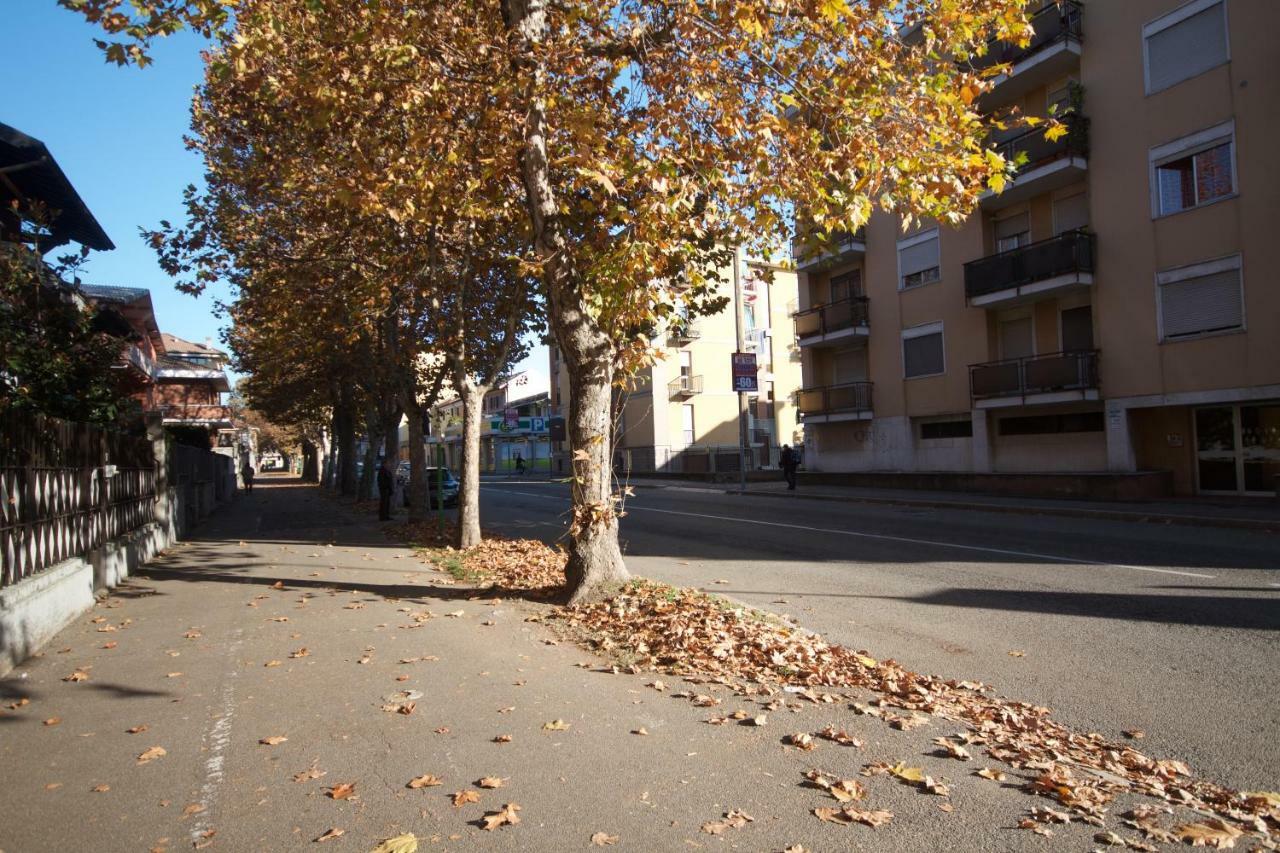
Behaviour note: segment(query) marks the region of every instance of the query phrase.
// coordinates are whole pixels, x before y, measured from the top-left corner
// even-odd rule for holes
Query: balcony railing
[[[701,338],[701,332],[697,325],[691,321],[684,321],[672,326],[669,330],[669,337],[672,342],[679,343],[687,343]]]
[[[868,325],[868,296],[855,296],[793,313],[796,339],[826,334],[831,332]]]
[[[972,298],[1066,275],[1093,272],[1093,235],[1084,231],[1070,231],[1049,239],[1005,251],[964,264],[965,296]]]
[[[802,416],[871,412],[873,383],[865,381],[856,382],[800,389],[797,395],[798,408]]]
[[[1083,350],[1042,355],[970,365],[971,394],[974,400],[1097,389],[1099,385],[1098,350]]]
[[[1040,166],[1059,160],[1071,157],[1088,158],[1087,122],[1082,115],[1072,112],[1068,112],[1058,117],[1067,128],[1067,133],[1054,140],[1047,139],[1044,127],[1035,127],[996,143],[995,150],[1011,163],[1025,152],[1026,160],[1018,169],[1018,174],[1023,174]]]
[[[1075,0],[1064,0],[1060,3],[1055,2],[1047,3],[1043,9],[1032,17],[1031,22],[1035,32],[1026,46],[995,40],[989,43],[987,53],[970,61],[974,69],[981,70],[1002,63],[1015,64],[1060,42],[1082,42],[1082,6]]]
[[[673,398],[680,397],[690,397],[701,393],[703,388],[703,378],[700,374],[695,376],[681,376],[674,380],[668,383],[669,396]]]
[[[231,422],[231,412],[227,406],[212,404],[167,404],[159,407],[164,421],[195,422],[203,423],[214,422]]]

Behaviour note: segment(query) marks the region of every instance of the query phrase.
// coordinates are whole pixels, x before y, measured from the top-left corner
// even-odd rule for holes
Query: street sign
[[[732,355],[732,387],[735,392],[758,392],[758,384],[756,354],[749,352],[737,352]]]
[[[554,442],[562,442],[567,440],[567,433],[565,420],[561,417],[551,417],[548,422],[549,439]]]
[[[547,431],[546,419],[541,417],[532,417],[530,420],[530,431],[534,433],[541,433]]]
[[[511,431],[519,427],[519,413],[517,408],[505,408],[504,415],[503,431]]]

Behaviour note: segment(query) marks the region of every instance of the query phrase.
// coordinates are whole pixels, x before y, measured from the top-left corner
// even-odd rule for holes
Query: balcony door
[[[1060,315],[1061,329],[1061,350],[1065,352],[1073,352],[1086,351],[1094,349],[1094,343],[1091,304],[1063,310]]]
[[[863,347],[858,348],[838,350],[833,353],[831,366],[832,385],[837,385],[866,380],[868,373],[867,350]]]
[[[1020,318],[1004,320],[999,323],[999,334],[1000,356],[1002,360],[1025,358],[1034,355],[1034,330],[1032,317],[1028,316]]]
[[[994,224],[994,230],[996,253],[1002,253],[1027,245],[1031,242],[1030,237],[1029,215],[1024,212],[998,220]]]
[[[1274,494],[1280,474],[1280,403],[1208,407],[1195,410],[1198,490],[1204,493],[1233,494]]]

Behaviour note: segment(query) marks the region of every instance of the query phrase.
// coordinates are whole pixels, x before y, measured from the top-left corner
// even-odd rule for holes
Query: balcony
[[[976,407],[981,409],[1099,399],[1098,350],[1085,350],[1050,354],[971,365],[970,370],[971,395]]]
[[[214,404],[167,404],[159,407],[165,425],[184,425],[230,427],[232,423],[230,409],[226,406]]]
[[[828,243],[822,247],[818,247],[798,237],[792,240],[792,257],[800,271],[812,272],[831,267],[865,254],[865,226],[852,233],[846,232],[837,232],[832,234]]]
[[[869,333],[868,316],[869,299],[863,295],[840,300],[793,313],[796,340],[800,346],[825,346],[860,338],[865,339]]]
[[[870,420],[872,416],[872,397],[873,383],[865,381],[800,389],[797,394],[798,408],[805,424],[825,423],[856,420]]]
[[[983,70],[999,64],[1008,64],[1008,70],[993,80],[994,88],[982,99],[984,107],[1018,98],[1031,90],[1065,76],[1079,66],[1082,38],[1082,5],[1074,0],[1048,3],[1030,19],[1035,33],[1027,46],[995,41],[991,42],[985,55],[973,58],[970,63],[975,70]]]
[[[1055,140],[1046,139],[1044,127],[1032,128],[997,143],[994,149],[1008,161],[1013,161],[1025,154],[1025,161],[1003,191],[999,195],[988,189],[978,200],[983,210],[994,211],[1025,201],[1031,197],[1063,187],[1081,180],[1086,175],[1088,151],[1087,119],[1075,113],[1065,113],[1060,119],[1067,127],[1067,133]]]
[[[671,326],[668,331],[669,340],[672,346],[682,346],[697,340],[701,337],[701,331],[692,320],[684,320]]]
[[[668,383],[669,397],[673,399],[686,399],[701,393],[703,388],[703,378],[700,374],[695,376],[681,376]]]
[[[976,307],[1004,307],[1089,286],[1093,283],[1093,235],[1083,231],[1071,231],[1048,239],[969,262],[964,265],[965,292],[970,305]]]

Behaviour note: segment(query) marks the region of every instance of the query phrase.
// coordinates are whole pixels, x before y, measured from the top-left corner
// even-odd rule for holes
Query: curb
[[[1237,529],[1273,533],[1280,532],[1280,520],[1229,518],[1152,513],[1118,510],[1108,510],[1032,505],[979,504],[939,500],[810,494],[795,494],[792,498],[834,502],[874,504],[913,507],[1039,515],[1049,515],[1119,521]],[[728,489],[723,494],[757,497],[786,497],[769,492]]]

